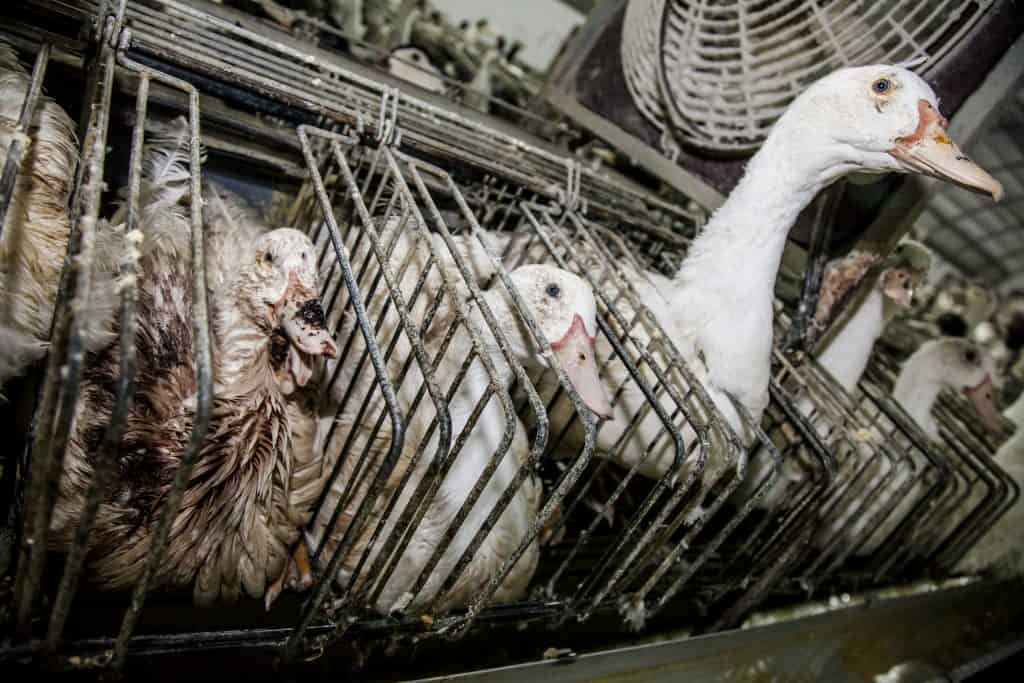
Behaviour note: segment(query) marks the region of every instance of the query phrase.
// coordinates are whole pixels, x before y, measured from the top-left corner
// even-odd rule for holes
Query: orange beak
[[[913,134],[896,139],[896,145],[890,152],[908,172],[914,172],[949,181],[971,190],[991,195],[998,202],[1004,194],[1000,182],[967,157],[947,133],[948,121],[927,101],[922,98],[919,102],[919,123]]]

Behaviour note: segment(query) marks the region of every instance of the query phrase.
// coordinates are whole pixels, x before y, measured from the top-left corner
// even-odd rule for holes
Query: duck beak
[[[900,307],[905,308],[909,307],[912,302],[914,291],[913,285],[902,286],[898,283],[887,282],[883,287],[884,295]],[[908,274],[908,281],[913,282],[912,274]]]
[[[1000,182],[967,157],[947,133],[948,121],[927,101],[922,98],[919,102],[919,123],[914,133],[897,139],[895,146],[890,152],[906,171],[918,173],[949,181],[971,190],[991,195],[998,202],[1004,194]]]
[[[1002,418],[996,407],[993,395],[993,384],[990,376],[986,375],[985,379],[975,387],[963,390],[988,428],[995,431],[1001,428]]]
[[[598,373],[595,349],[595,339],[588,334],[581,316],[576,314],[569,329],[561,339],[551,345],[570,381],[587,407],[601,419],[612,419],[612,407]]]
[[[294,295],[302,289],[291,287],[285,299],[282,315],[281,328],[290,343],[287,361],[288,371],[295,386],[304,387],[313,375],[313,358],[317,356],[336,357],[339,351],[327,327],[324,313],[319,298],[308,298]]]

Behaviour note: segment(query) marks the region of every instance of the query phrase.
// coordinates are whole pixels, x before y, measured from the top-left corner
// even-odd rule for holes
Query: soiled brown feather
[[[24,371],[28,364],[42,355],[48,338],[54,303],[65,256],[70,226],[67,204],[78,159],[78,150],[72,122],[62,108],[46,95],[41,95],[27,135],[29,144],[24,153],[0,239],[0,309],[7,318],[0,322],[0,383]],[[8,45],[0,42],[0,167],[4,163],[30,80],[27,72]]]
[[[882,259],[878,255],[867,252],[853,251],[845,257],[829,262],[824,273],[815,314],[815,323],[821,328],[826,327],[837,312],[839,305],[853,295],[855,287],[872,267]]]
[[[260,598],[267,583],[282,571],[289,547],[299,533],[289,508],[291,442],[287,406],[276,382],[269,344],[259,349],[244,379],[218,391],[213,403],[211,425],[172,528],[167,549],[156,578],[157,585],[192,586],[197,603],[234,599],[244,592]],[[172,185],[143,189],[150,202],[145,205],[143,221],[146,237],[140,267],[137,342],[139,365],[134,402],[117,456],[114,482],[101,506],[91,540],[90,566],[101,584],[111,588],[126,588],[140,577],[148,553],[153,530],[183,456],[193,424],[196,391],[187,221],[178,206],[183,196]],[[71,540],[114,400],[121,352],[116,342],[88,358],[83,378],[83,390],[54,517],[52,545],[63,550]],[[153,159],[174,178],[177,152]],[[223,288],[211,288],[211,302],[223,305],[230,293]],[[214,343],[221,338],[214,318]],[[219,377],[216,354],[214,373]]]

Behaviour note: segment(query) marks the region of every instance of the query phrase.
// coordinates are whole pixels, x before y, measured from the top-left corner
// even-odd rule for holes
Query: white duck
[[[909,308],[915,288],[926,278],[931,261],[930,252],[920,243],[908,240],[903,242],[884,260],[874,255],[856,251],[830,264],[825,274],[816,317],[820,321],[826,321],[837,302],[847,295],[860,276],[871,277],[870,268],[878,272],[877,280],[836,332],[827,340],[816,361],[848,392],[853,392],[867,366],[875,344],[889,322],[901,308]],[[751,460],[751,472],[738,487],[736,496],[738,505],[752,494],[773,466],[771,459],[764,454]],[[833,455],[838,458],[846,456],[851,445],[856,448],[867,458],[873,457],[874,451],[866,444],[837,443],[832,438],[835,425],[828,419],[817,419],[816,425],[819,436],[832,446]],[[783,486],[773,486],[759,500],[757,506],[763,509],[774,509],[792,493]],[[805,470],[793,457],[781,462],[780,475],[787,482],[797,482],[803,480]],[[812,419],[820,407],[814,397],[802,396],[797,409],[805,416]]]
[[[941,440],[938,423],[932,414],[932,410],[941,392],[946,389],[961,391],[968,397],[980,416],[990,428],[999,429],[1000,418],[993,399],[992,364],[987,353],[975,343],[961,338],[941,338],[926,342],[905,362],[898,376],[892,392],[893,397],[916,422],[926,435],[937,442]]]
[[[964,393],[970,400],[985,425],[992,429],[1000,429],[1000,418],[993,399],[992,362],[985,351],[975,343],[961,338],[942,338],[927,341],[905,362],[896,380],[892,396],[935,445],[941,447],[944,442],[938,423],[932,412],[941,392],[948,389]],[[859,551],[863,554],[870,554],[886,539],[905,516],[926,483],[920,481],[904,495],[905,500],[895,504],[885,519]],[[875,506],[884,506],[912,473],[905,468],[898,472],[889,485],[876,495]],[[864,530],[864,523],[856,523],[851,528],[851,533],[858,537]],[[870,481],[879,476],[882,466],[879,462],[872,468]],[[873,490],[873,485],[869,483],[866,490]]]
[[[1018,575],[1024,572],[1024,544],[1021,539],[1021,530],[1024,523],[1024,498],[1019,498],[1014,505],[976,544],[957,566],[958,571],[968,573],[992,571],[999,575]],[[1009,474],[1019,487],[1024,487],[1024,393],[1002,414],[1017,426],[1013,436],[1002,445],[995,456],[996,462]]]
[[[388,56],[387,67],[389,73],[396,77],[414,84],[426,90],[441,94],[447,92],[444,77],[441,71],[434,66],[425,52],[413,46],[401,46],[393,49]]]
[[[414,596],[408,593],[474,485],[498,451],[506,425],[501,405],[492,397],[469,429],[467,441],[452,455],[456,458],[373,606],[381,612],[424,608],[434,599],[470,541],[526,459],[529,447],[525,429],[516,417],[512,443],[422,589]],[[602,415],[611,411],[599,382],[593,354],[596,306],[591,289],[576,275],[545,265],[518,268],[509,275],[539,328],[589,407]],[[354,513],[365,495],[370,473],[361,475],[359,490],[346,504],[342,500],[343,491],[353,480],[355,468],[378,461],[391,444],[387,426],[374,436],[368,424],[353,424],[353,414],[338,416],[335,436],[326,446],[325,463],[328,472],[338,457],[338,446],[350,438],[356,439],[352,454],[367,453],[362,459],[350,454],[318,514],[308,538],[310,549],[325,545],[317,563],[324,568],[351,522]],[[437,454],[437,434],[430,435],[431,415],[414,412],[406,426],[404,449],[367,524],[340,566],[337,582],[346,586],[361,555],[370,550],[363,572],[371,566],[382,546],[369,547],[373,530],[383,522],[385,539]],[[439,605],[443,610],[465,605],[481,592],[524,538],[538,513],[542,491],[531,475],[520,485],[504,512]],[[528,368],[546,368],[546,362],[532,341],[503,286],[498,284],[484,292],[484,298],[508,338],[514,358]],[[479,356],[447,402],[454,437],[468,427],[475,405],[487,395],[490,379]],[[502,583],[494,599],[507,602],[523,594],[536,566],[539,550],[536,538]],[[452,383],[464,361],[475,350],[463,329],[450,342],[435,373],[442,388]],[[475,351],[491,359],[498,370],[500,388],[507,389],[514,377],[475,304],[470,306],[470,323],[483,331],[484,347]],[[417,376],[401,385],[399,399],[406,411],[422,381]],[[405,285],[415,284],[425,260],[417,257],[402,277]],[[471,248],[459,248],[478,272],[494,265],[472,260],[482,252]],[[407,483],[398,488],[419,445],[428,442]],[[453,311],[440,311],[430,329],[447,330]],[[424,255],[402,241],[394,251],[396,267],[403,255]],[[424,339],[429,352],[437,353],[443,334],[427,332]],[[326,528],[339,501],[346,506],[333,529]],[[395,510],[385,518],[385,506],[393,494],[401,496]],[[424,305],[413,305],[413,321],[422,321]],[[441,285],[436,270],[427,281],[427,290]],[[392,357],[403,363],[407,353],[400,352]],[[376,310],[383,300],[382,296],[370,306]],[[367,577],[359,576],[355,586],[363,585]]]
[[[828,340],[817,356],[818,362],[848,391],[852,391],[863,374],[871,355],[872,349],[887,325],[901,309],[907,308],[911,303],[915,287],[923,282],[930,267],[931,257],[927,249],[919,243],[908,240],[898,245],[891,256],[882,263],[882,270],[877,282],[832,338]]]
[[[814,83],[793,101],[747,166],[743,177],[694,242],[674,279],[651,273],[632,272],[631,281],[720,411],[745,441],[751,438],[732,401],[738,402],[758,422],[767,404],[773,334],[774,285],[787,235],[798,215],[821,189],[848,173],[910,172],[936,176],[1002,198],[1002,185],[965,156],[946,134],[947,122],[938,111],[936,95],[922,79],[907,69],[884,64],[840,69]],[[605,385],[614,389],[614,422],[602,425],[598,435],[598,449],[629,468],[646,456],[638,471],[657,479],[667,472],[674,459],[674,450],[648,448],[664,429],[651,411],[622,447],[618,444],[646,402],[635,384],[614,367],[605,376]],[[606,358],[612,351],[601,337],[598,344],[599,357]],[[685,429],[684,438],[692,444],[692,432]]]

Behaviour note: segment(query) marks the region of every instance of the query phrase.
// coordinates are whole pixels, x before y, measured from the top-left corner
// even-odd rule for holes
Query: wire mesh
[[[581,494],[600,517],[591,520],[588,532],[610,518],[615,507],[646,512],[650,497],[628,505],[631,493],[648,490],[638,484],[637,474],[656,483],[652,495],[668,482],[667,499],[654,507],[658,514],[642,524],[648,528],[645,539],[657,558],[648,569],[643,563],[617,570],[611,582],[595,594],[594,605],[618,591],[620,611],[636,621],[656,614],[679,595],[697,596],[705,609],[728,618],[708,627],[721,628],[757,603],[793,556],[828,478],[828,456],[781,386],[772,385],[772,403],[762,430],[754,430],[762,447],[746,450],[682,361],[674,345],[639,298],[634,279],[647,277],[634,251],[619,235],[622,226],[612,228],[571,211],[538,208],[507,188],[502,193],[492,184],[480,189],[480,201],[489,205],[488,225],[504,237],[506,264],[556,259],[592,279],[609,309],[609,322],[627,348],[641,350],[639,369],[654,372],[652,389],[672,419],[683,445],[704,443],[699,426],[705,419],[712,428],[707,453],[694,452],[682,470],[676,469],[676,454],[662,435],[663,426],[641,412],[650,405],[636,402],[627,385],[614,393],[620,425],[604,424],[598,434],[598,454],[602,460]],[[785,481],[776,479],[777,462],[800,450],[806,478]],[[528,228],[542,224],[561,239],[548,244],[531,235]],[[604,364],[606,381],[617,388],[624,374],[611,363]],[[571,552],[581,554],[593,539],[581,536]],[[552,437],[557,439],[560,422],[554,409],[552,417]],[[773,509],[761,500],[773,498],[788,502]]]
[[[108,226],[99,220],[105,176],[106,141],[110,123],[114,73],[124,9],[123,1],[119,6],[105,5],[96,27],[99,32],[86,99],[82,158],[72,208],[68,263],[58,296],[46,378],[35,420],[23,524],[15,596],[17,631],[23,640],[32,634],[32,619],[44,589],[43,580],[53,509],[72,432],[72,418],[78,414],[84,364],[88,363],[83,334],[95,269],[97,231]],[[198,97],[191,85],[120,57],[120,66],[136,74],[140,80],[135,112],[137,124],[132,144],[132,162],[124,230],[126,241],[136,234],[139,210],[139,173],[143,152],[142,130],[147,118],[148,86],[153,79],[189,95],[188,136],[192,144],[188,168],[191,201],[188,208],[192,265],[194,370],[197,389],[190,440],[175,481],[169,491],[162,509],[153,511],[159,520],[156,536],[113,647],[104,657],[116,667],[123,665],[127,642],[135,627],[164,547],[159,538],[166,538],[206,428],[212,395],[202,232]],[[57,648],[85,565],[91,527],[104,497],[133,395],[136,364],[135,327],[137,251],[130,247],[118,266],[120,298],[118,318],[120,322],[119,375],[109,388],[113,410],[82,492],[81,511],[69,544],[61,549],[66,554],[63,574],[51,606],[42,652],[51,653]]]
[[[920,514],[908,519],[906,524],[914,526],[913,534],[907,536],[901,551],[891,554],[888,565],[883,565],[878,571],[896,570],[918,572],[948,573],[981,537],[1019,498],[1019,488],[1012,478],[996,463],[993,457],[1005,435],[1005,429],[998,438],[987,432],[978,422],[975,411],[966,401],[947,390],[941,393],[933,410],[940,426],[940,442],[936,443],[918,429],[919,438],[931,451],[933,456],[945,460],[949,492]],[[874,391],[889,392],[895,382],[897,366],[894,359],[876,351],[869,366],[866,383],[874,385]],[[900,406],[895,405],[902,415],[906,415]],[[906,420],[913,426],[913,419],[907,416]]]
[[[646,270],[674,272],[699,219],[543,149],[380,86],[286,40],[251,31],[175,0],[156,6],[102,4],[94,49],[70,260],[38,415],[18,580],[18,654],[99,653],[103,664],[122,667],[129,652],[195,650],[240,643],[281,648],[286,658],[315,655],[384,614],[389,633],[460,637],[483,618],[564,623],[614,611],[636,624],[686,600],[704,612],[700,631],[733,626],[768,596],[795,583],[802,591],[845,581],[887,581],[953,564],[1017,497],[1016,486],[979,454],[989,447],[956,405],[943,406],[952,456],[926,448],[876,382],[848,395],[811,362],[797,368],[776,352],[769,407],[760,425],[741,415],[755,443],[746,448],[683,361],[669,331],[662,329],[636,287]],[[205,295],[199,90],[223,92],[226,83],[237,98],[271,98],[294,123],[319,114],[334,130],[300,124],[297,135],[307,177],[281,222],[305,229],[315,242],[327,325],[340,350],[307,395],[321,452],[290,474],[298,517],[308,536],[291,549],[297,571],[306,551],[316,577],[297,609],[275,612],[287,626],[253,629],[249,623],[200,631],[181,618],[169,632],[136,634],[173,517],[201,444],[212,395]],[[88,530],[104,490],[134,388],[135,260],[121,264],[119,373],[96,470],[41,641],[32,621],[44,586],[45,536],[84,361],[75,303],[89,293],[93,244],[101,205],[115,69],[137,78],[125,222],[129,234],[138,218],[139,180],[151,81],[183,92],[188,104],[190,241],[198,396],[189,444],[147,561],[116,636],[60,642],[85,566]],[[596,423],[552,349],[514,276],[519,265],[549,263],[582,277],[597,296],[597,362],[617,413],[615,422]],[[512,526],[512,539],[498,551],[497,532]],[[444,522],[433,541],[425,533],[438,518]],[[176,615],[195,613],[175,597]],[[524,361],[523,343],[541,356]]]

